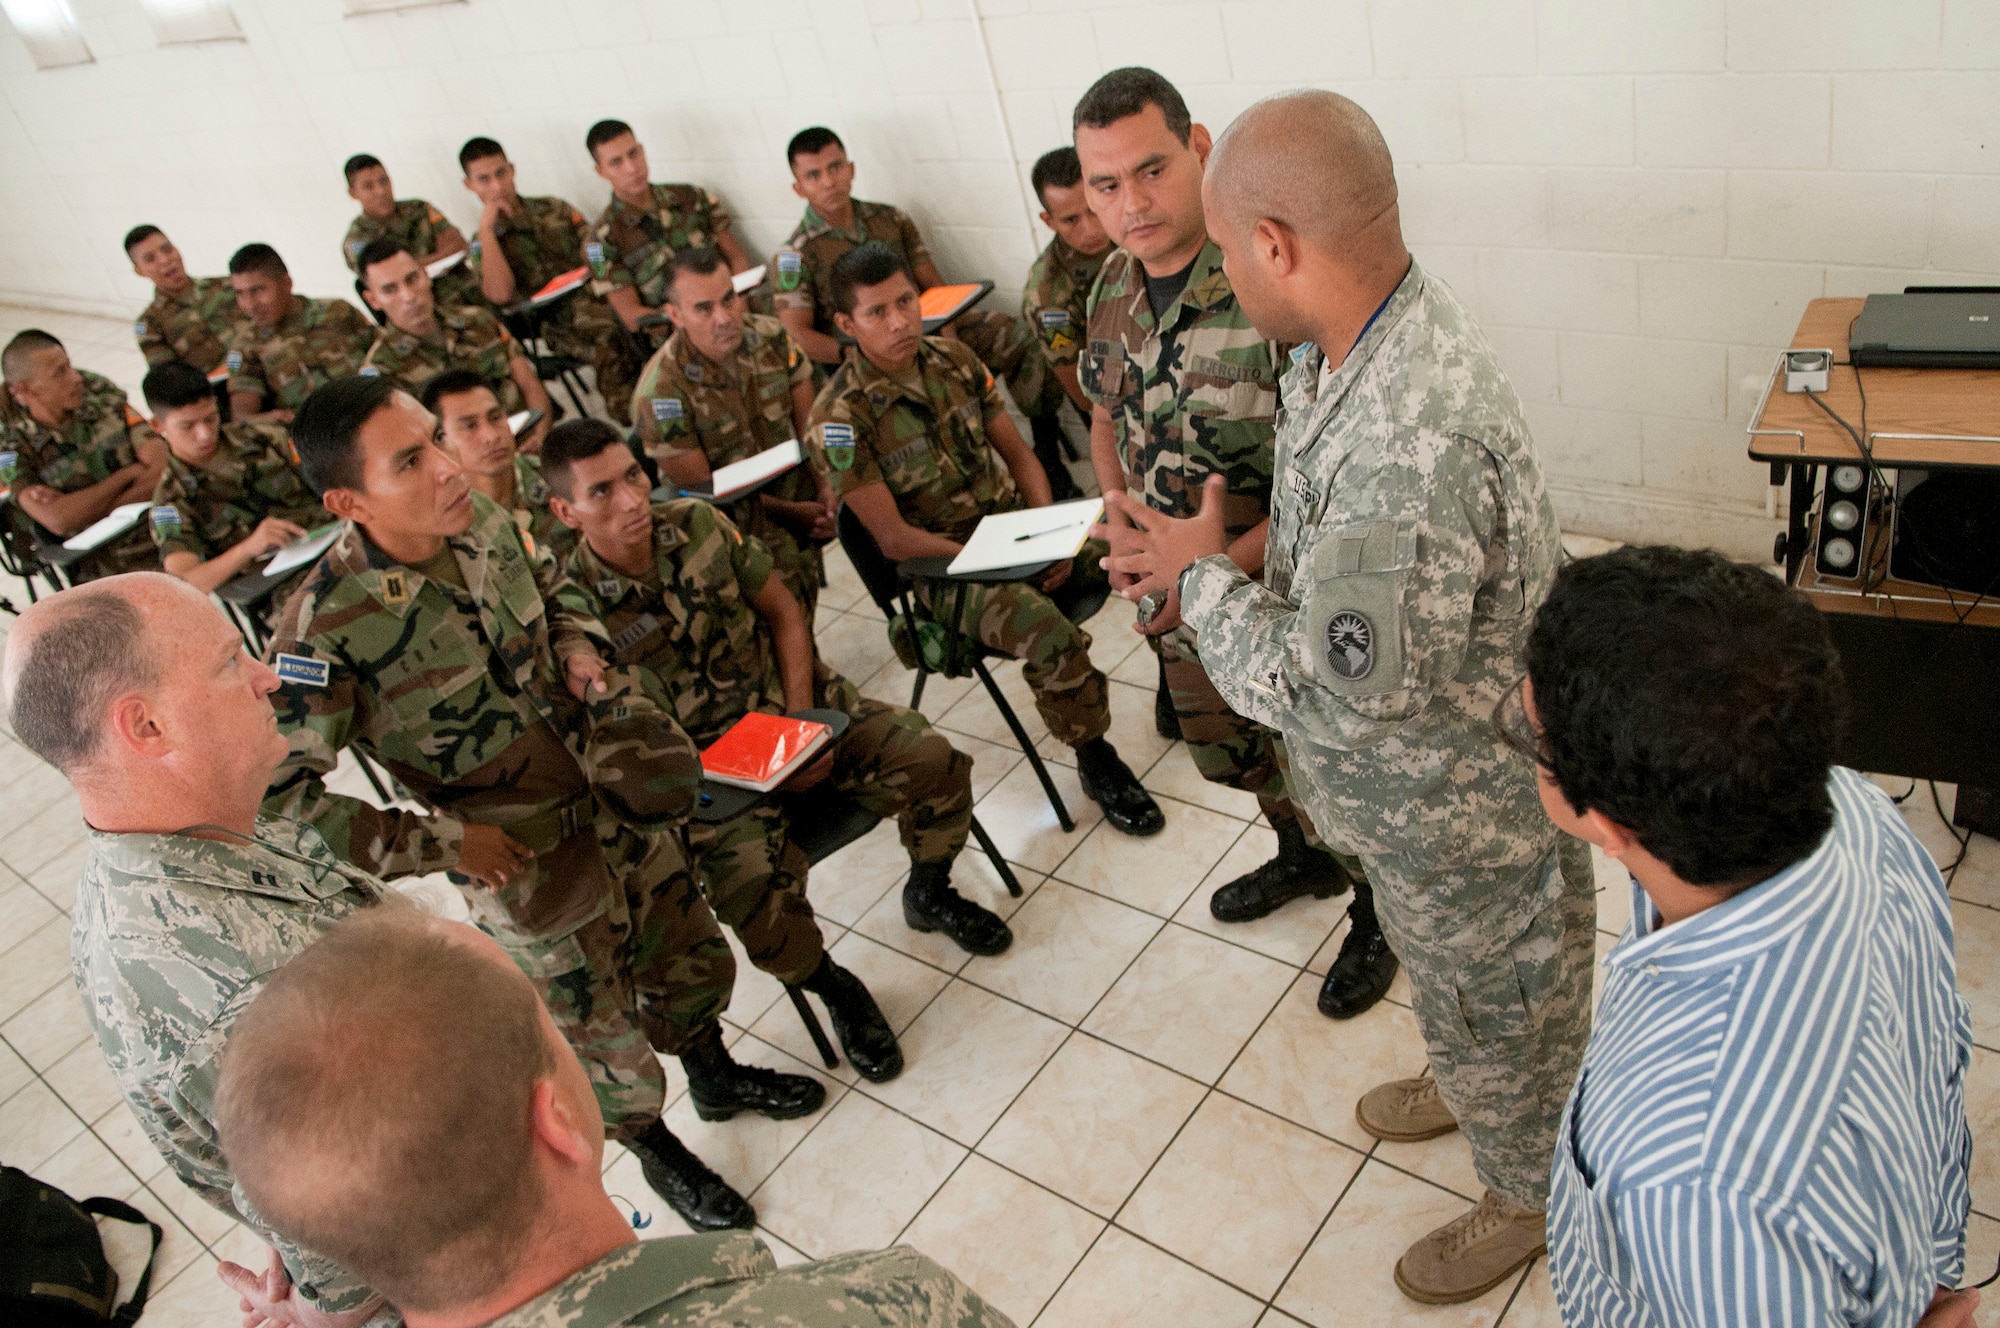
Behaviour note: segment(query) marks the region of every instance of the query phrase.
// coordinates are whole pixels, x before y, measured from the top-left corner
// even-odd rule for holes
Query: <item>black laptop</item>
[[[1850,332],[1850,359],[1855,366],[2000,369],[2000,287],[1909,287],[1901,294],[1870,294]]]

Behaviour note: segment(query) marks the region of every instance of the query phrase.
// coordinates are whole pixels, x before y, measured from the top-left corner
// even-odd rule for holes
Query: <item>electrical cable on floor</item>
[[[1969,829],[1962,838],[1955,828],[1951,819],[1944,811],[1935,781],[1927,781],[1934,807],[1947,833],[1958,846],[1959,852],[1948,867],[1941,868],[1948,889],[1952,883],[1956,872],[1967,854],[1972,833]]]

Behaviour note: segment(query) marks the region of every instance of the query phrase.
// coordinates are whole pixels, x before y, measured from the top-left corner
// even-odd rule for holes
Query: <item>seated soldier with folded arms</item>
[[[548,462],[554,508],[582,537],[566,564],[566,593],[611,633],[615,664],[643,667],[656,678],[675,718],[698,746],[707,748],[750,711],[842,710],[855,721],[835,746],[793,776],[784,789],[797,795],[822,786],[850,796],[880,816],[896,815],[912,864],[905,914],[919,931],[943,930],[971,953],[999,953],[1012,939],[1003,921],[952,892],[948,874],[971,820],[970,762],[917,714],[861,698],[852,684],[815,661],[811,636],[764,547],[700,499],[651,503],[646,475],[624,439],[602,421],[572,421],[552,432]],[[789,836],[783,803],[772,797],[722,824],[688,823],[689,848],[718,918],[737,932],[753,962],[788,985],[799,985],[822,996],[855,1069],[877,1083],[894,1077],[903,1067],[893,1034],[860,980],[831,960],[806,895],[808,861]]]
[[[231,329],[238,315],[235,296],[226,277],[191,277],[186,271],[181,253],[156,225],[141,224],[127,233],[123,245],[135,273],[153,283],[156,296],[134,324],[133,332],[149,365],[176,358],[188,361],[205,374],[222,365]]]
[[[7,392],[0,402],[0,485],[8,486],[19,509],[45,530],[58,537],[75,536],[122,505],[150,499],[165,465],[167,448],[114,383],[98,374],[76,370],[60,340],[38,329],[25,329],[8,342],[0,357]],[[65,569],[73,583],[118,572],[159,567],[152,540],[142,522]]]
[[[177,359],[153,366],[142,385],[155,428],[171,451],[155,493],[148,523],[166,571],[209,593],[251,568],[256,560],[332,521],[292,459],[291,443],[280,426],[251,420],[222,424],[218,405],[203,376],[191,365]],[[266,612],[275,613],[305,574],[303,568],[270,595]]]
[[[396,199],[390,177],[380,160],[369,154],[356,154],[343,165],[349,194],[363,209],[349,227],[341,249],[348,268],[362,277],[361,254],[374,241],[385,238],[397,240],[424,266],[469,248],[461,232],[437,209],[423,199]],[[462,262],[436,279],[439,303],[481,305],[485,301],[478,278]]]
[[[357,372],[387,377],[415,396],[429,379],[448,368],[471,368],[485,377],[510,415],[523,409],[540,410],[543,417],[520,441],[524,451],[536,451],[552,420],[554,408],[532,362],[490,309],[466,305],[442,306],[437,303],[429,277],[405,246],[391,239],[373,241],[361,255],[364,300],[387,317]]]
[[[710,481],[714,468],[744,460],[790,439],[804,440],[814,394],[811,364],[777,319],[749,313],[744,299],[735,292],[723,256],[712,248],[693,248],[677,253],[667,270],[666,307],[676,331],[646,365],[632,401],[632,415],[642,447],[658,466],[661,482],[686,486]],[[836,504],[817,452],[808,452],[807,462],[746,500],[728,505],[733,520],[768,546],[787,589],[800,604],[809,633],[815,620],[818,591],[826,583],[819,547],[834,537]]]
[[[438,420],[438,442],[464,468],[469,484],[510,514],[526,538],[532,552],[545,551],[559,560],[575,542],[572,531],[555,518],[548,505],[549,490],[543,479],[540,459],[520,452],[507,415],[486,378],[471,369],[449,369],[425,382],[418,399]]]
[[[372,346],[378,330],[376,324],[343,298],[319,299],[295,295],[286,263],[271,245],[253,242],[240,247],[229,261],[230,279],[240,316],[232,328],[227,357],[232,417],[243,420],[264,411],[276,422],[286,422],[312,392],[330,380],[356,372]]]
[[[485,297],[498,308],[529,298],[553,279],[585,265],[583,249],[592,231],[583,214],[562,198],[547,196],[524,197],[517,192],[514,167],[497,140],[474,136],[462,146],[459,155],[466,188],[480,200],[483,211],[467,262],[479,277]],[[597,389],[614,417],[624,410],[631,394],[637,362],[628,335],[608,305],[587,284],[547,309],[539,333],[556,354],[580,358],[594,367]]]
[[[956,555],[984,515],[1049,505],[1046,475],[1004,409],[992,377],[968,348],[955,341],[922,335],[916,280],[894,250],[870,241],[836,261],[831,286],[838,328],[856,341],[856,349],[829,380],[814,403],[808,437],[824,452],[839,492],[890,560]],[[1020,659],[1048,732],[1076,752],[1080,783],[1118,831],[1144,836],[1163,829],[1164,815],[1105,737],[1110,724],[1108,682],[1089,657],[1090,636],[1048,596],[1067,581],[1103,583],[1102,545],[1089,544],[1071,560],[1055,563],[1034,583],[963,583],[945,595],[920,582],[918,593],[934,612],[962,599],[962,629],[993,649]]]
[[[795,135],[786,149],[795,193],[809,204],[800,223],[772,261],[776,314],[811,358],[831,368],[842,359],[832,291],[832,268],[838,258],[864,242],[880,242],[899,256],[921,291],[946,284],[913,220],[894,206],[852,198],[854,168],[839,137],[830,129],[814,126]],[[1009,314],[971,310],[952,321],[941,335],[963,341],[994,374],[1005,380],[1010,394],[1030,423],[1037,457],[1042,459],[1053,497],[1063,501],[1081,494],[1061,460],[1059,416],[1064,387],[1052,373],[1033,332]]]
[[[225,1052],[217,1102],[220,1138],[256,1205],[281,1232],[335,1252],[385,1292],[411,1328],[618,1328],[670,1328],[1011,1328],[1009,1321],[950,1273],[906,1245],[780,1267],[761,1240],[745,1232],[639,1241],[603,1182],[603,1123],[588,1080],[529,986],[491,943],[465,927],[395,906],[370,911],[340,925],[269,979],[237,1021]]]
[[[676,253],[691,247],[714,247],[725,256],[733,273],[747,270],[752,264],[733,230],[733,217],[712,192],[691,184],[652,184],[645,151],[629,125],[615,119],[594,123],[585,138],[597,174],[613,187],[613,197],[596,223],[584,251],[594,279],[593,291],[609,303],[627,329],[635,331],[641,318],[663,313],[666,265]]]

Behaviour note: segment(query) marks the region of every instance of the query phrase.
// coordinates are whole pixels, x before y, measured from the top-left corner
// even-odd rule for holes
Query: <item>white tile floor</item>
[[[1213,886],[1268,856],[1273,842],[1248,798],[1201,783],[1184,751],[1150,733],[1152,665],[1118,600],[1092,622],[1095,656],[1113,677],[1114,739],[1166,808],[1169,829],[1154,841],[1130,841],[1105,827],[1066,766],[1053,770],[1079,826],[1065,835],[981,690],[934,681],[923,709],[974,757],[978,813],[1020,875],[1026,897],[1012,901],[976,851],[960,859],[959,885],[1011,916],[1017,944],[998,959],[973,958],[903,927],[896,902],[902,857],[887,826],[816,869],[811,893],[836,956],[865,977],[904,1039],[909,1069],[887,1086],[822,1071],[779,986],[744,963],[727,1020],[737,1057],[827,1079],[828,1106],[805,1121],[700,1123],[683,1097],[668,1110],[669,1124],[757,1204],[766,1238],[783,1261],[908,1240],[955,1269],[1025,1328],[1114,1328],[1118,1325],[1555,1324],[1555,1310],[1543,1264],[1470,1305],[1434,1310],[1403,1300],[1390,1279],[1393,1260],[1411,1239],[1459,1212],[1478,1190],[1458,1135],[1415,1146],[1378,1145],[1353,1124],[1353,1100],[1376,1081],[1417,1071],[1424,1060],[1404,985],[1363,1018],[1336,1026],[1313,1009],[1319,979],[1344,933],[1344,901],[1298,902],[1256,925],[1220,927],[1205,912]],[[234,1307],[212,1274],[217,1259],[255,1256],[255,1239],[182,1188],[139,1132],[99,1059],[70,982],[66,936],[83,830],[66,784],[0,734],[0,1158],[75,1193],[129,1197],[168,1229],[149,1323],[223,1323]],[[1968,1094],[1976,1139],[2000,1141],[2000,845],[1977,838],[1954,883],[1962,975],[1980,1041]],[[817,628],[825,654],[873,695],[906,702],[910,678],[890,657],[879,616],[838,557]],[[140,363],[122,324],[0,309],[0,336],[36,323],[69,341],[79,361],[135,388]],[[1972,1267],[1983,1277],[2000,1249],[2000,1148],[1977,1151]],[[606,1175],[654,1237],[685,1229],[646,1189],[633,1159],[614,1147]],[[1946,860],[1955,850],[1922,785],[1903,806],[1926,843]],[[1622,889],[1600,892],[1600,951],[1626,922]],[[1004,686],[1031,730],[1040,729],[1012,667]]]

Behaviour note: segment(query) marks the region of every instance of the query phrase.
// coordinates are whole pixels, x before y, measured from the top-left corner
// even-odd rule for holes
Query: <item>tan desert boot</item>
[[[1395,1282],[1407,1297],[1428,1304],[1454,1304],[1475,1299],[1547,1251],[1545,1213],[1515,1205],[1488,1190],[1482,1200],[1465,1214],[1416,1241],[1395,1266]]]
[[[1361,1128],[1380,1140],[1400,1143],[1421,1142],[1450,1132],[1458,1128],[1455,1118],[1440,1098],[1434,1077],[1426,1075],[1415,1078],[1392,1081],[1369,1091],[1357,1102],[1356,1119]]]

